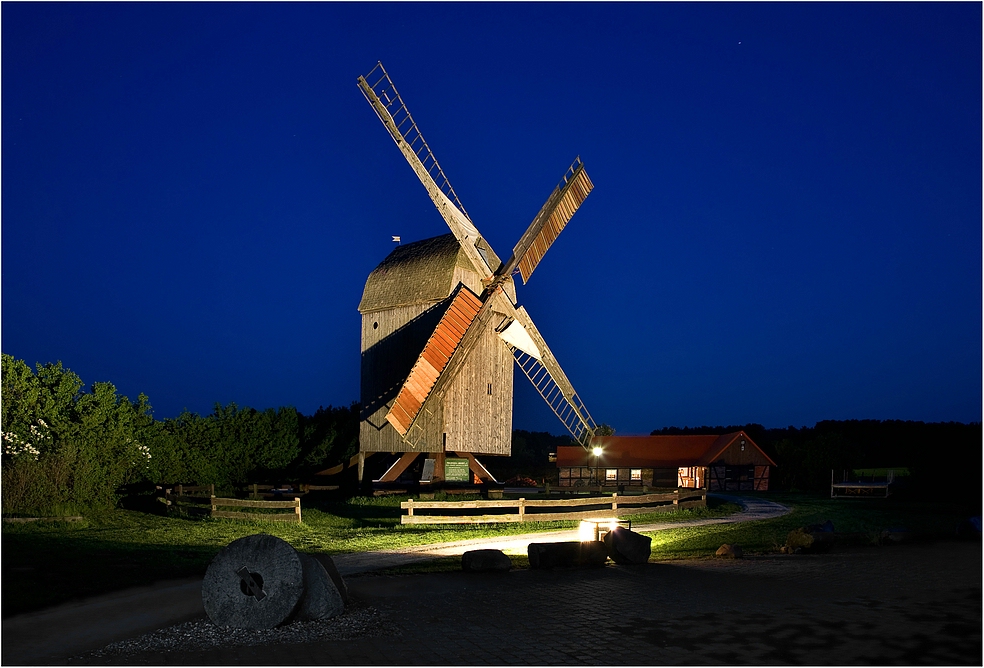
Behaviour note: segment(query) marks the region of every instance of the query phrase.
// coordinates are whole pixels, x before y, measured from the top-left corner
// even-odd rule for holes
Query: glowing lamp
[[[595,541],[602,540],[605,534],[620,526],[631,530],[631,520],[627,520],[618,518],[599,518],[601,519],[581,520],[579,525],[578,536],[580,541]]]
[[[596,446],[592,450],[593,455],[596,457],[600,456],[604,450],[600,447]]]

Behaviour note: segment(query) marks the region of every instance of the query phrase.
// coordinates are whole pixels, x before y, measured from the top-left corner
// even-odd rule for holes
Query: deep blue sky
[[[849,418],[980,421],[982,401],[981,4],[221,4],[2,4],[2,10],[2,350],[30,363],[61,360],[88,383],[109,380],[128,396],[148,393],[157,418],[174,417],[184,408],[207,415],[216,401],[255,407],[345,405],[359,397],[359,302],[366,276],[392,248],[391,234],[410,242],[449,231],[354,82],[382,59],[475,223],[504,258],[574,157],[580,153],[596,188],[519,295],[596,420],[627,434],[668,426],[757,422],[773,427]],[[522,376],[516,378],[515,428],[564,431]]]

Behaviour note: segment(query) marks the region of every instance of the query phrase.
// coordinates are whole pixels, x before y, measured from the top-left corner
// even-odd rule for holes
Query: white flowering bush
[[[115,507],[121,486],[137,481],[147,475],[152,453],[143,435],[154,426],[147,398],[142,394],[135,403],[118,394],[111,383],[95,383],[89,392],[83,392],[81,378],[59,364],[38,365],[36,374],[22,361],[2,355],[2,445],[2,503],[4,512],[44,514],[54,508]]]

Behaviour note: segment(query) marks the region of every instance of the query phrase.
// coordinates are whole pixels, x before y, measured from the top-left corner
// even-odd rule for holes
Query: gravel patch
[[[69,663],[87,663],[92,660],[122,658],[150,652],[192,651],[276,644],[289,644],[371,637],[384,635],[391,636],[401,635],[401,630],[387,622],[375,607],[367,606],[355,609],[348,609],[342,614],[331,619],[290,623],[273,629],[255,630],[217,626],[206,618],[192,621],[157,630],[139,637],[113,643],[103,648],[72,658]]]

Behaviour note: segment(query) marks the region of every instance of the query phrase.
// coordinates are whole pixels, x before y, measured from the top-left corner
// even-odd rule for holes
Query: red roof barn
[[[602,485],[635,485],[655,487],[705,487],[709,490],[768,490],[769,466],[776,465],[749,436],[740,431],[721,435],[606,436],[593,438],[591,451],[578,446],[558,446],[557,457],[561,486]],[[599,455],[593,454],[600,447]]]

